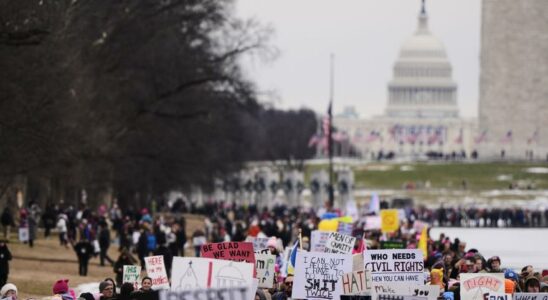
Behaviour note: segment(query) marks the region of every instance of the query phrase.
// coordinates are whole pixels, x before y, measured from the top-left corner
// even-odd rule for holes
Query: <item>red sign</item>
[[[251,263],[255,266],[255,256],[254,252],[253,243],[249,242],[224,242],[222,243],[212,243],[206,244],[201,246],[201,251],[200,255],[201,257],[217,259],[226,260],[237,261],[241,261]],[[257,271],[254,268],[254,277]]]

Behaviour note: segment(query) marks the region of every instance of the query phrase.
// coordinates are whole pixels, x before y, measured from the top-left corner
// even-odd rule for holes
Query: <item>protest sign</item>
[[[237,261],[243,261],[255,264],[255,258],[254,253],[253,244],[249,242],[223,242],[221,243],[210,243],[206,244],[201,247],[201,257]]]
[[[207,258],[189,257],[173,257],[173,264],[171,291],[177,291],[197,289],[216,288],[239,286],[251,287],[253,284],[253,271],[254,267],[251,263],[211,259]]]
[[[512,296],[514,296],[513,300],[548,300],[548,293],[516,293]]]
[[[26,227],[20,227],[18,231],[19,241],[22,242],[28,242],[29,238],[29,229]]]
[[[329,237],[330,233],[331,232],[325,231],[323,231],[315,230],[311,232],[310,251],[311,252],[325,252],[325,246]]]
[[[353,261],[353,271],[357,271],[364,270],[364,266],[363,253],[360,253],[352,255]]]
[[[250,288],[245,286],[241,286],[237,287],[216,288],[202,289],[185,290],[177,291],[164,291],[160,292],[159,297],[160,300],[215,300],[219,299],[232,300],[249,300],[250,298],[249,294],[253,293]]]
[[[369,295],[341,295],[340,298],[342,300],[376,300]]]
[[[412,284],[400,283],[385,283],[379,284],[377,283],[372,285],[371,294],[375,299],[377,295],[382,294],[387,295],[387,294],[425,297],[429,300],[436,300],[440,295],[440,287],[437,285]]]
[[[460,273],[460,294],[462,300],[484,300],[484,295],[491,292],[500,293],[504,293],[505,283],[504,273]]]
[[[343,294],[348,295],[353,295],[362,294],[366,292],[370,292],[372,285],[371,272],[367,270],[362,270],[358,271],[354,271],[349,273],[345,273],[342,277],[340,283],[342,286]]]
[[[130,265],[124,265],[123,268],[123,283],[124,283],[128,282],[133,284],[135,289],[136,288],[137,288],[140,281],[139,279],[140,275],[141,268],[140,266]]]
[[[348,235],[335,232],[330,232],[327,241],[325,245],[325,251],[323,252],[330,253],[347,254],[351,254],[356,240],[356,238]]]
[[[255,266],[257,271],[258,286],[261,288],[272,288],[273,284],[276,258],[274,255],[268,254],[256,254],[256,262]]]
[[[268,248],[267,246],[268,240],[271,238],[265,238],[253,237],[249,236],[246,238],[246,242],[251,242],[253,245],[254,252],[258,252],[260,251]]]
[[[500,293],[488,293],[488,294],[485,298],[485,300],[512,300],[512,294]]]
[[[384,209],[380,211],[381,221],[381,231],[384,233],[389,233],[397,231],[399,228],[399,214],[397,209]]]
[[[342,286],[338,283],[344,274],[352,271],[352,257],[348,255],[327,253],[307,252],[302,251],[297,253],[292,298],[297,299],[338,299],[342,291]]]
[[[365,225],[364,229],[369,230],[376,230],[381,228],[381,217],[379,216],[366,216],[365,219]]]
[[[379,294],[377,298],[379,300],[424,300],[428,299],[426,297],[412,296],[405,295],[385,294]],[[375,299],[375,297],[371,297],[374,299]]]
[[[255,255],[252,243],[248,242],[224,242],[222,243],[210,243],[206,244],[201,247],[201,257],[235,261],[242,261],[246,262],[251,263],[255,266]],[[254,270],[254,276],[256,274]]]
[[[364,261],[365,269],[372,271],[372,280],[376,283],[409,283],[424,284],[424,268],[423,255],[420,249],[387,249],[385,250],[367,250],[364,254]]]
[[[152,280],[153,289],[169,289],[170,285],[169,286],[169,281],[166,272],[163,256],[159,255],[160,256],[155,256],[145,257],[145,261],[146,269],[147,274]]]
[[[339,221],[337,232],[348,235],[351,235],[353,230],[353,223],[348,223],[341,221]]]
[[[407,243],[404,241],[395,240],[393,241],[381,241],[380,244],[381,249],[406,249]]]

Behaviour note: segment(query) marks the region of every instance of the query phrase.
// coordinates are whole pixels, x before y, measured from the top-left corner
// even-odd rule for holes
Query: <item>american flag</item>
[[[365,141],[368,143],[371,143],[381,139],[381,135],[380,132],[373,130],[372,130],[369,135],[366,139]]]
[[[314,134],[310,139],[308,145],[308,147],[311,147],[321,142],[322,136],[319,134]]]
[[[442,140],[441,130],[438,129],[434,131],[433,134],[428,137],[428,139],[427,143],[430,145],[443,141]]]
[[[538,143],[539,141],[539,131],[537,128],[533,133],[533,135],[527,139],[527,144],[529,144],[529,145],[533,143],[534,141],[534,143]]]
[[[343,132],[334,132],[332,137],[334,141],[340,142],[344,140],[348,140],[348,134],[346,132],[342,131]]]
[[[455,144],[462,144],[463,142],[463,129],[461,128],[458,136],[454,141]]]
[[[487,138],[487,130],[483,130],[483,132],[478,136],[474,139],[475,144],[479,144],[485,142]]]
[[[412,131],[411,133],[407,135],[406,139],[408,143],[413,144],[417,141],[420,135],[420,132],[418,132]]]
[[[357,143],[361,142],[363,138],[364,138],[362,133],[361,130],[357,130],[354,134],[353,139],[352,137],[352,142]]]
[[[501,143],[505,144],[510,143],[511,143],[513,139],[513,135],[512,130],[511,130],[507,131],[507,132],[503,138],[501,138]]]

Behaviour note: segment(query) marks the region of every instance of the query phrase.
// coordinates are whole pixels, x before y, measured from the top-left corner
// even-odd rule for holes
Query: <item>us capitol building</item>
[[[457,85],[452,78],[452,68],[443,43],[431,33],[428,27],[428,16],[423,3],[415,33],[403,43],[393,69],[393,78],[388,84],[388,102],[384,114],[367,120],[359,119],[356,114],[352,114],[352,108],[347,108],[345,113],[334,117],[333,124],[338,130],[346,133],[347,137],[364,158],[377,157],[381,150],[384,155],[390,153],[399,158],[419,158],[431,152],[460,155],[465,152],[468,158],[482,141],[479,133],[477,119],[465,119],[460,117],[457,102]],[[345,155],[343,146],[340,154]]]

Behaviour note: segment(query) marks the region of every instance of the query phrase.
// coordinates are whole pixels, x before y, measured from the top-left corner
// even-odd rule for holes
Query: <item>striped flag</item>
[[[461,128],[458,136],[454,141],[455,144],[462,144],[463,142],[463,129]]]
[[[478,136],[474,139],[475,144],[479,144],[485,142],[487,138],[487,130],[483,130],[483,132]]]
[[[289,257],[288,264],[287,273],[291,275],[295,273],[294,272],[296,264],[296,260],[299,244],[299,239],[297,239],[292,248]]]
[[[427,143],[430,145],[437,143],[442,141],[441,131],[439,130],[435,130],[433,134],[430,136],[429,137]]]
[[[318,134],[314,134],[310,139],[308,145],[308,147],[311,147],[321,142],[322,136]]]
[[[369,135],[366,139],[365,141],[368,143],[374,142],[380,139],[381,139],[381,137],[380,132],[374,130],[372,131],[371,131]]]
[[[527,144],[538,143],[539,141],[539,131],[537,128],[533,133],[533,135],[527,139]]]
[[[513,135],[512,130],[509,130],[501,140],[500,142],[504,144],[506,144],[511,143],[513,139]]]

